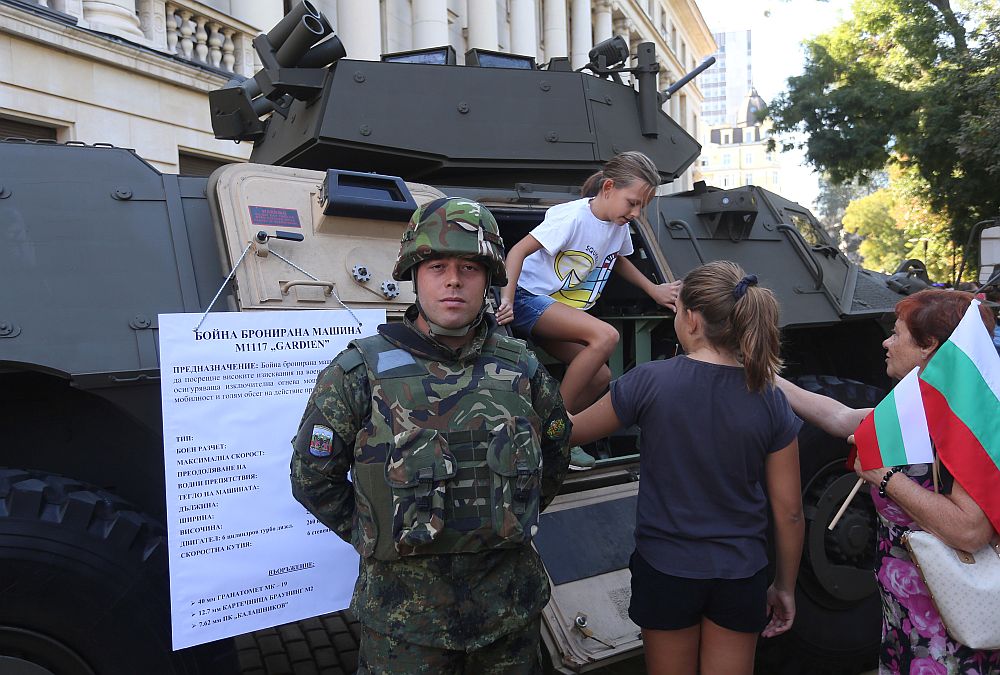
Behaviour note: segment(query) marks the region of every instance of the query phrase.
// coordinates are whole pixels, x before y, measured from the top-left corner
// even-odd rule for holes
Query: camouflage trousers
[[[474,651],[449,650],[423,646],[397,639],[362,627],[357,675],[412,675],[424,673],[446,675],[537,675],[542,672],[539,661],[540,619],[536,619],[521,630],[504,636],[494,642]]]

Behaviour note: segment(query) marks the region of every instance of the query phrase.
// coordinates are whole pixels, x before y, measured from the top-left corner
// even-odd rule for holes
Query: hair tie
[[[733,291],[733,295],[736,300],[741,299],[746,294],[748,287],[757,285],[758,279],[755,274],[749,274],[745,276],[738,282]]]

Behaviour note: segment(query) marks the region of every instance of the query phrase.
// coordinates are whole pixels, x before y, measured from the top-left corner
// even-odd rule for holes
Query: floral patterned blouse
[[[910,529],[919,529],[907,513],[891,499],[879,497],[876,489],[872,489],[872,496],[878,515],[879,527],[877,543],[876,573],[883,606],[883,630],[879,669],[879,675],[1000,675],[1000,651],[975,650],[954,641],[948,635],[926,587],[901,540],[902,535]],[[904,466],[902,472],[927,489],[933,490],[930,464]],[[950,491],[951,477],[942,469],[941,484],[943,492]]]

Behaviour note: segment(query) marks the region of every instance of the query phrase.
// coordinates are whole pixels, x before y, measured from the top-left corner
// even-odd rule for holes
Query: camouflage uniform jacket
[[[550,597],[547,578],[536,552],[526,544],[477,552],[395,556],[376,555],[362,528],[371,507],[346,474],[357,469],[367,441],[373,434],[371,418],[375,399],[368,371],[352,346],[319,375],[295,440],[291,466],[292,493],[321,521],[363,554],[352,607],[361,622],[371,629],[402,640],[436,648],[466,650],[477,649],[523,627],[536,618]],[[540,366],[530,377],[530,398],[534,414],[542,421],[540,439],[542,459],[541,508],[550,503],[567,472],[569,424],[555,380]],[[490,318],[478,328],[475,339],[456,353],[412,327],[413,310],[404,323],[380,326],[379,335],[418,358],[438,362],[449,369],[482,367],[483,349],[495,327]],[[317,426],[331,430],[328,441],[313,432]]]

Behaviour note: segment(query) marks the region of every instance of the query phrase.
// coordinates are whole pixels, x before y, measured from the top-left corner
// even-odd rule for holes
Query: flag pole
[[[847,509],[850,503],[856,495],[864,482],[865,482],[863,478],[859,478],[828,526],[828,530],[832,531],[835,527]]]

